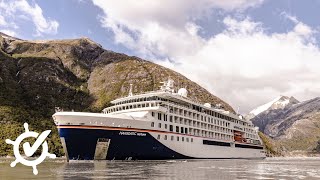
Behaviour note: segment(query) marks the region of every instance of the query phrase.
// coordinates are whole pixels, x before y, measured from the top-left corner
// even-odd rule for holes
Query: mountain
[[[252,119],[253,118],[261,113],[265,112],[270,110],[283,109],[294,104],[298,103],[300,102],[293,97],[284,96],[280,96],[267,103],[256,108],[249,112],[249,113],[247,116],[248,119]]]
[[[15,139],[19,133],[23,132],[23,123],[28,121],[30,128],[39,132],[48,129],[52,129],[52,133],[48,141],[51,153],[62,155],[60,140],[56,129],[50,116],[54,113],[55,107],[59,107],[65,110],[99,112],[104,108],[110,105],[110,101],[119,97],[126,96],[129,90],[130,84],[133,84],[133,93],[137,93],[154,90],[158,89],[162,81],[166,80],[169,76],[182,87],[188,87],[190,98],[201,103],[221,104],[228,111],[234,112],[233,108],[228,104],[210,93],[205,89],[178,73],[174,71],[154,63],[135,57],[103,49],[100,45],[87,38],[72,39],[66,40],[54,40],[32,41],[23,40],[0,33],[0,142],[0,156],[6,155],[10,153],[12,147],[4,142],[4,139]]]
[[[272,138],[276,143],[279,149],[287,154],[291,152],[297,152],[305,154],[316,153],[320,153],[320,97],[318,97],[313,99],[301,102],[297,102],[295,99],[291,102],[289,98],[289,103],[283,103],[280,105],[282,103],[275,103],[278,104],[278,108],[271,108],[271,106],[266,110],[261,112],[256,116],[251,119],[254,125],[258,126],[261,132]]]

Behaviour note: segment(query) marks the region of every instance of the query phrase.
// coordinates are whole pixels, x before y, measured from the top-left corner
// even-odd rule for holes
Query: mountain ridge
[[[189,79],[182,75],[174,71],[143,59],[103,49],[102,46],[87,38],[64,40],[31,41],[14,38],[0,34],[0,125],[2,130],[0,133],[0,156],[9,155],[11,146],[2,141],[5,139],[14,139],[23,131],[22,124],[25,122],[29,123],[30,129],[40,132],[48,129],[52,129],[52,134],[48,140],[50,152],[59,155],[63,154],[59,137],[51,116],[54,112],[56,106],[66,110],[100,112],[104,108],[110,106],[110,100],[127,95],[131,84],[133,84],[133,93],[139,93],[158,89],[160,83],[170,77],[182,86],[187,86],[189,91],[189,97],[193,100],[203,103],[220,104],[227,110],[234,113],[233,109],[230,105]]]
[[[289,106],[293,104],[299,103],[299,101],[292,96],[290,97],[282,95],[279,96],[273,100],[265,104],[261,105],[254,109],[249,112],[249,113],[246,117],[247,119],[251,119],[263,112],[267,111],[268,110],[283,109],[287,106]]]
[[[320,153],[319,148],[316,150],[318,145],[320,142],[320,96],[312,99],[297,103],[285,106],[284,108],[272,109],[267,110],[259,114],[251,119],[254,125],[258,126],[261,132],[262,132],[273,139],[277,145],[278,149],[279,149],[285,153],[295,152],[295,151],[309,154],[316,153]]]

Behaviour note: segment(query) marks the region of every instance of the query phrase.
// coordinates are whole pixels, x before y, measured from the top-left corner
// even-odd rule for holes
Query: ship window
[[[169,116],[170,120],[171,123],[173,120],[172,121],[173,117],[171,116]]]
[[[185,134],[188,134],[188,128],[185,128]]]
[[[175,140],[174,139],[174,136],[171,136],[171,141]]]
[[[158,127],[161,128],[161,123],[158,123]]]
[[[142,107],[145,107],[145,104],[142,104]]]
[[[172,133],[173,131],[173,125],[170,125],[169,129]]]
[[[153,112],[151,113],[154,118],[155,114],[155,113]]]
[[[165,124],[165,129],[167,129],[167,124]]]
[[[161,113],[158,113],[158,119],[161,120]]]
[[[160,135],[159,136],[158,134],[157,139],[160,139]]]
[[[193,142],[193,138],[191,138],[191,142]]]
[[[185,128],[181,127],[181,133],[184,133],[184,129]]]
[[[164,140],[167,140],[167,135],[165,135],[164,138]]]
[[[179,126],[176,126],[176,132],[179,133]]]
[[[187,142],[189,142],[189,138],[187,136],[186,141]]]
[[[182,137],[182,141],[184,141],[184,137]]]
[[[179,136],[177,136],[177,141],[179,141]]]
[[[154,127],[154,122],[152,122],[151,125],[151,127]]]

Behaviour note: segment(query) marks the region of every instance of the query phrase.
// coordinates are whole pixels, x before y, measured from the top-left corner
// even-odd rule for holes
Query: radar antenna
[[[160,86],[160,90],[173,93],[174,91],[173,86],[174,82],[169,76],[168,81],[160,82],[164,85]]]

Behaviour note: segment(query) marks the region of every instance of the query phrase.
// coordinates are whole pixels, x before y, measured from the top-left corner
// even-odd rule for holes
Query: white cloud
[[[14,22],[12,23],[11,24],[12,28],[18,27],[13,23],[19,19],[28,20],[32,21],[35,27],[37,37],[43,34],[56,34],[59,26],[59,23],[55,20],[46,19],[43,14],[41,7],[37,4],[35,2],[32,6],[29,2],[25,0],[21,0],[13,1],[2,0],[0,3],[0,15],[12,20]]]
[[[0,29],[0,33],[1,32],[7,35],[14,37],[16,37],[17,34],[13,31],[12,30],[4,29]]]
[[[180,62],[175,68],[192,79],[200,83],[211,91],[229,102],[235,107],[240,106],[243,112],[247,112],[255,107],[268,101],[281,94],[293,95],[302,100],[314,97],[319,96],[320,84],[320,60],[320,51],[318,46],[312,43],[294,29],[288,33],[280,34],[275,33],[270,35],[266,34],[259,28],[252,30],[256,23],[247,26],[247,20],[238,22],[245,25],[238,27],[238,23],[227,26],[227,30],[207,40],[204,46],[197,50],[197,53],[187,57],[179,58]],[[234,33],[234,28],[239,29],[238,33]]]
[[[141,0],[137,1],[133,0],[111,0],[107,1],[101,0],[93,0],[94,4],[104,10],[106,17],[104,17],[108,26],[115,25],[123,25],[127,26],[132,30],[138,29],[143,26],[148,26],[150,22],[156,22],[167,28],[179,28],[184,27],[187,21],[198,19],[204,16],[213,8],[222,8],[226,10],[243,9],[259,5],[264,1],[262,0],[223,0],[225,1],[217,0],[187,0],[189,1],[181,0],[177,0],[173,1],[169,0],[164,0],[160,1],[154,0]]]
[[[294,31],[299,34],[307,37],[311,35],[314,31],[308,26],[301,22],[299,22],[299,24],[298,22],[294,28]]]
[[[7,22],[6,22],[4,17],[0,15],[0,26],[6,26],[7,24]]]
[[[105,14],[102,18],[102,25],[115,33],[115,41],[126,46],[131,49],[136,51],[148,59],[162,57],[166,57],[167,61],[157,61],[160,63],[182,73],[191,79],[197,82],[214,94],[229,102],[235,109],[240,106],[240,112],[247,112],[259,105],[273,99],[281,94],[295,96],[301,100],[319,96],[320,88],[320,50],[314,39],[315,30],[292,16],[287,16],[294,24],[293,29],[286,33],[265,33],[262,22],[254,22],[250,17],[241,20],[230,17],[225,17],[222,22],[226,27],[225,31],[205,39],[198,34],[203,28],[196,20],[203,18],[214,8],[222,8],[228,11],[242,9],[259,5],[262,1],[201,1],[201,4],[196,1],[150,1],[126,1],[126,6],[120,1],[109,1],[93,0],[94,4],[104,10]]]

